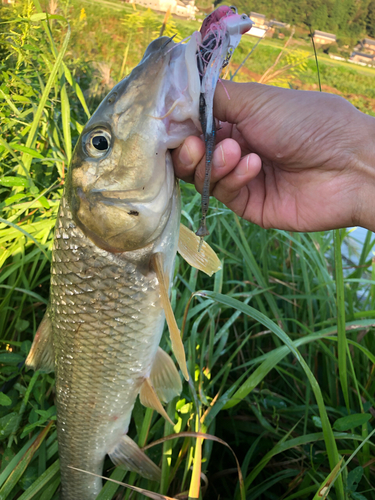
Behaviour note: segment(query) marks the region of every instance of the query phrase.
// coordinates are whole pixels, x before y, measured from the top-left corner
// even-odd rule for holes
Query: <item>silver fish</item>
[[[26,365],[32,368],[56,372],[57,426],[63,500],[94,500],[102,487],[101,479],[69,468],[73,467],[101,475],[106,453],[117,464],[155,480],[160,478],[160,470],[127,435],[132,409],[139,393],[141,403],[156,410],[168,419],[161,402],[168,402],[181,391],[181,379],[171,358],[158,347],[166,317],[171,337],[173,351],[184,376],[188,380],[184,350],[168,296],[177,249],[190,264],[210,274],[220,268],[220,261],[206,243],[198,254],[199,238],[186,228],[180,228],[180,196],[169,150],[178,146],[189,134],[200,134],[199,100],[201,85],[197,64],[197,55],[201,34],[196,32],[187,44],[176,44],[165,36],[150,43],[141,62],[126,79],[117,84],[100,105],[84,129],[75,149],[57,219],[52,257],[50,301],[44,318],[37,332]]]
[[[168,299],[168,291],[178,244],[180,217],[180,195],[168,149],[178,146],[187,135],[197,132],[199,83],[195,54],[197,49],[195,37],[186,45],[178,45],[164,36],[151,43],[142,60],[128,78],[118,84],[103,101],[84,129],[75,149],[57,219],[52,257],[50,302],[45,316],[39,328],[26,364],[33,368],[56,372],[57,424],[63,500],[90,500],[96,498],[102,486],[101,479],[72,470],[70,466],[101,474],[105,455],[109,455],[113,461],[152,479],[159,479],[160,470],[126,434],[135,400],[139,392],[142,403],[167,416],[159,400],[166,402],[181,392],[181,379],[170,357],[158,347],[166,315],[172,331],[172,345],[185,377],[188,378],[183,348]],[[185,247],[198,246],[197,240],[184,230]],[[220,264],[213,258],[216,269]]]

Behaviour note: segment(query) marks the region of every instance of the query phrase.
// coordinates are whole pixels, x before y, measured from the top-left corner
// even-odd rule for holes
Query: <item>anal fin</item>
[[[27,367],[36,370],[40,370],[46,373],[54,372],[54,355],[52,331],[52,324],[47,310],[38,328],[30,351],[25,363]]]
[[[178,328],[170,302],[168,292],[168,288],[166,284],[168,281],[164,273],[162,255],[158,253],[153,256],[154,267],[159,283],[161,300],[169,330],[172,345],[172,349],[183,374],[185,379],[189,381],[189,379],[184,348],[181,338],[179,328]]]
[[[139,474],[146,478],[160,482],[161,476],[161,470],[138,446],[131,438],[126,435],[123,435],[120,441],[114,450],[108,453],[109,457],[116,466],[121,466],[127,470],[138,473]]]
[[[151,370],[150,379],[152,385],[161,401],[167,403],[180,394],[182,390],[182,385],[180,376],[173,361],[169,355],[159,347]]]
[[[180,229],[178,245],[178,251],[183,258],[193,267],[205,273],[210,276],[214,273],[221,269],[221,262],[212,248],[204,241],[192,231],[182,224],[180,224]]]

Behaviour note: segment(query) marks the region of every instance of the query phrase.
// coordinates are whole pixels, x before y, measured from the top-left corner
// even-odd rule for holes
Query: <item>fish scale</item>
[[[160,306],[158,283],[154,271],[145,275],[138,270],[137,266],[95,246],[74,223],[67,202],[63,200],[56,228],[56,236],[53,251],[50,307],[49,311],[54,327],[54,347],[59,359],[56,363],[56,381],[59,449],[61,465],[64,500],[96,498],[101,488],[101,480],[67,468],[69,464],[101,475],[105,454],[127,430],[134,401],[144,378],[149,375],[153,359],[160,340],[165,315]],[[161,333],[155,336],[157,329]]]

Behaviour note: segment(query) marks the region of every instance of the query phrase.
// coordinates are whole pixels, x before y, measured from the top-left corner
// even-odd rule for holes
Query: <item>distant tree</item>
[[[371,0],[368,9],[366,20],[366,30],[368,35],[372,37],[375,37],[375,0]]]
[[[327,5],[323,4],[322,4],[314,11],[311,17],[311,21],[312,27],[314,29],[324,30],[327,29],[328,13]]]
[[[302,25],[304,23],[310,25],[314,29],[324,30],[346,38],[354,42],[359,39],[367,33],[370,36],[375,36],[375,0],[254,0],[250,1],[246,0],[230,0],[235,5],[243,12],[255,11],[264,14],[270,19],[275,19],[292,24]],[[197,0],[198,5],[203,0]]]

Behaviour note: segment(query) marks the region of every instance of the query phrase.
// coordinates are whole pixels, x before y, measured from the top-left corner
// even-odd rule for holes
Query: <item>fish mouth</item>
[[[144,247],[151,243],[157,238],[167,222],[170,215],[173,197],[168,190],[162,191],[162,195],[158,194],[147,201],[138,199],[130,202],[127,191],[95,190],[86,191],[77,187],[76,192],[79,205],[76,211],[76,221],[82,230],[98,247],[113,253],[136,250]]]
[[[92,207],[101,204],[109,208],[114,207],[125,212],[130,216],[137,217],[141,214],[141,210],[138,205],[145,207],[147,212],[147,206],[153,204],[159,196],[155,196],[145,199],[140,200],[139,196],[132,199],[129,195],[130,191],[114,191],[108,190],[104,191],[100,190],[90,190],[90,192],[86,194],[82,188],[78,188],[77,193],[79,197],[84,203],[88,203]],[[165,210],[168,210],[169,205],[167,202]]]

